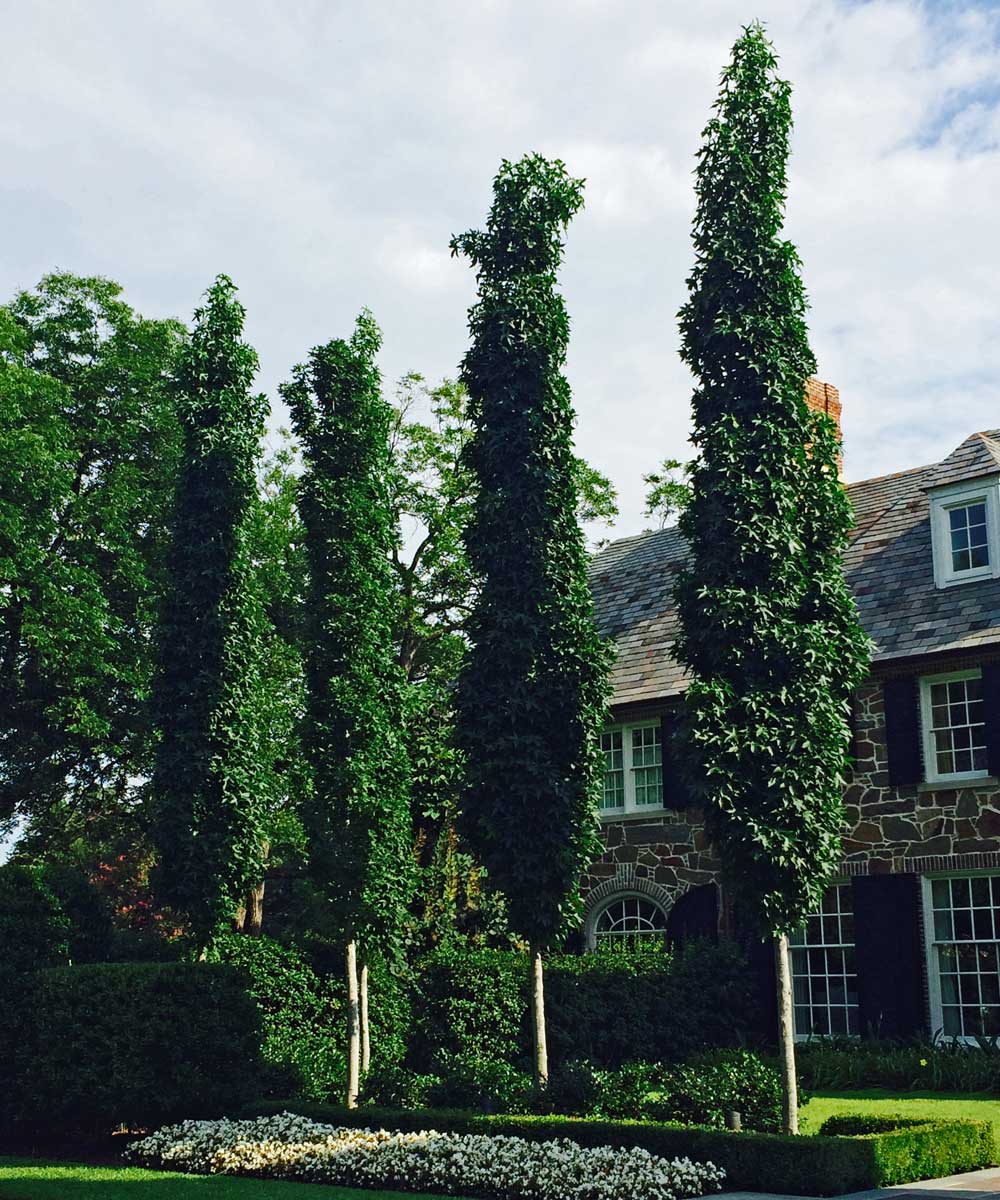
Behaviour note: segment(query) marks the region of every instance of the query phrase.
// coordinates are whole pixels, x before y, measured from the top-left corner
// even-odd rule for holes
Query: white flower
[[[720,1187],[725,1173],[712,1164],[660,1158],[641,1148],[583,1147],[566,1139],[534,1142],[514,1137],[440,1133],[432,1130],[406,1133],[333,1127],[289,1113],[244,1121],[189,1121],[163,1128],[131,1145],[127,1157],[146,1165],[172,1168],[194,1173],[248,1175],[340,1185],[421,1190],[529,1200],[673,1200],[703,1195]]]

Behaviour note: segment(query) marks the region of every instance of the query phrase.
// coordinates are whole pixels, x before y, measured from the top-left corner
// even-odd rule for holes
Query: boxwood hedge
[[[395,1110],[371,1107],[351,1109],[330,1105],[270,1102],[245,1109],[240,1115],[246,1117],[292,1111],[337,1126],[509,1135],[537,1141],[564,1137],[586,1146],[640,1147],[667,1158],[687,1156],[696,1161],[710,1161],[726,1170],[726,1189],[827,1196],[977,1169],[997,1161],[992,1127],[985,1122],[939,1121],[909,1125],[898,1121],[894,1127],[848,1135],[799,1137],[771,1134],[731,1133],[700,1127],[587,1118],[489,1115],[453,1110]]]

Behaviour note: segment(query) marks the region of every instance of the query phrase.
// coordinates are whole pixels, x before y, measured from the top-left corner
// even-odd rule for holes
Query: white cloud
[[[694,157],[729,47],[748,17],[743,0],[664,5],[653,0],[497,0],[472,6],[457,0],[382,0],[346,8],[315,0],[159,0],[155,2],[37,0],[7,9],[0,58],[6,100],[0,110],[1,296],[57,267],[120,278],[130,299],[145,311],[187,316],[214,273],[225,269],[240,284],[269,392],[317,341],[349,332],[358,309],[370,305],[385,330],[383,367],[390,381],[412,367],[431,377],[454,373],[466,345],[466,310],[475,286],[468,264],[448,257],[449,236],[483,222],[498,162],[533,149],[563,158],[572,172],[587,177],[587,204],[570,229],[563,280],[574,331],[568,366],[579,414],[578,445],[620,485],[624,533],[642,527],[641,474],[664,456],[684,457],[690,382],[678,359],[676,317],[691,259],[689,239]],[[787,228],[803,255],[820,374],[841,386],[851,478],[938,458],[972,430],[1000,424],[1000,283],[995,212],[1000,185],[1000,12],[995,4],[928,4],[913,0],[763,0],[759,5],[792,83],[796,117]]]

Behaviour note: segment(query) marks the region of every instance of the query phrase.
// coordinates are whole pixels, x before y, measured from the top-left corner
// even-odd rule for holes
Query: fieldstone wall
[[[719,872],[719,865],[709,846],[700,809],[687,809],[680,811],[668,810],[654,818],[631,817],[608,822],[603,829],[603,838],[606,849],[600,860],[592,865],[583,882],[584,893],[600,888],[602,895],[609,892],[608,883],[620,880],[625,891],[638,880],[650,885],[636,889],[656,896],[669,906],[690,888],[715,881]]]
[[[849,827],[843,843],[845,874],[961,869],[1000,866],[1000,782],[986,779],[975,786],[953,787],[929,783],[895,789],[889,786],[882,683],[872,679],[860,689],[855,699],[856,767],[844,793]]]
[[[855,699],[856,769],[849,778],[845,792],[848,825],[844,840],[843,875],[1000,868],[1000,783],[996,779],[961,788],[925,784],[902,788],[889,787],[882,682],[873,678],[860,689]],[[657,897],[668,907],[690,888],[718,880],[719,865],[707,841],[702,813],[696,809],[660,813],[654,818],[632,817],[610,821],[603,827],[604,853],[585,875],[582,887],[593,903],[620,891],[636,890]]]

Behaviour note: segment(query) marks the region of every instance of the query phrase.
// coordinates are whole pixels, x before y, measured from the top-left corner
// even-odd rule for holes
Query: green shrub
[[[552,956],[546,967],[547,1035],[551,1067],[585,1059],[604,1069],[639,1060],[680,1061],[705,1048],[745,1044],[751,1037],[754,1004],[744,957],[736,946],[695,943],[674,955],[661,947],[644,946],[631,953]],[[512,951],[450,947],[435,951],[418,966],[414,1030],[408,1062],[417,1071],[430,1071],[438,1049],[462,1058],[501,1059],[513,1065],[530,1058],[531,1041],[527,998],[528,968],[526,956]]]
[[[360,1094],[360,1104],[392,1108],[420,1108],[429,1106],[431,1089],[443,1082],[439,1076],[430,1074],[419,1074],[397,1063],[384,1066],[375,1066],[363,1077]]]
[[[71,864],[56,863],[45,865],[41,870],[41,877],[58,901],[68,921],[68,953],[70,961],[75,964],[111,961],[115,933],[110,903],[95,888],[84,870]]]
[[[643,1104],[642,1114],[656,1120],[695,1124],[724,1129],[727,1110],[740,1112],[743,1129],[763,1132],[780,1132],[782,1125],[782,1091],[779,1072],[751,1051],[716,1051],[701,1057],[688,1065],[673,1068],[664,1076],[661,1094]]]
[[[487,1112],[523,1111],[527,1105],[532,1086],[529,1076],[501,1060],[478,1058],[466,1059],[444,1052],[437,1057],[437,1081],[428,1087],[427,1102],[432,1107],[479,1110]]]
[[[667,1158],[688,1156],[695,1161],[710,1161],[726,1170],[725,1189],[822,1196],[833,1195],[983,1167],[996,1161],[991,1126],[978,1122],[934,1122],[856,1137],[794,1137],[754,1132],[732,1133],[711,1129],[654,1123],[551,1116],[501,1116],[450,1110],[395,1110],[272,1102],[248,1107],[241,1115],[248,1117],[290,1110],[331,1125],[413,1131],[432,1129],[462,1133],[484,1133],[515,1136],[535,1141],[568,1138],[584,1146],[640,1147]]]
[[[103,1133],[121,1124],[134,1128],[158,1125],[175,1119],[225,1114],[260,1093],[260,1018],[241,971],[219,964],[99,964],[43,970],[34,977],[14,1015],[18,1047],[13,1066],[15,1085],[9,1096],[8,1122],[22,1133],[44,1131]]]
[[[309,1100],[326,1101],[343,1090],[346,1074],[346,1023],[341,989],[331,980],[317,974],[301,951],[264,937],[253,938],[231,933],[217,938],[211,953],[213,959],[240,968],[251,980],[250,993],[259,1011],[263,1035],[261,1047],[263,1059],[271,1068],[265,1078],[266,1093],[296,1095]]]
[[[983,1039],[977,1047],[954,1039],[904,1043],[885,1040],[848,1040],[819,1038],[797,1046],[798,1070],[804,1085],[815,1090],[846,1091],[877,1087],[895,1091],[924,1091],[989,1092],[1000,1095],[1000,1044],[995,1040]]]
[[[603,1075],[609,1074],[600,1072],[587,1060],[576,1060],[558,1066],[550,1074],[547,1086],[533,1106],[537,1112],[576,1116],[589,1116],[598,1112],[603,1091]]]
[[[0,865],[0,971],[12,977],[22,976],[40,969],[64,964],[68,961],[71,925],[59,901],[46,880],[42,869],[15,863]]]
[[[829,1117],[820,1128],[820,1135],[864,1138],[872,1143],[876,1175],[881,1187],[971,1171],[996,1162],[997,1152],[992,1126],[988,1122],[965,1121],[932,1121],[895,1115],[842,1114]]]

